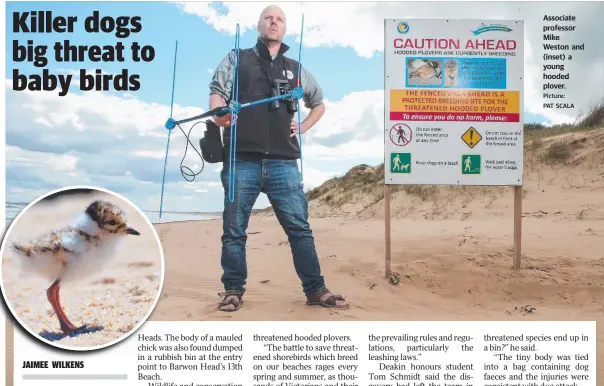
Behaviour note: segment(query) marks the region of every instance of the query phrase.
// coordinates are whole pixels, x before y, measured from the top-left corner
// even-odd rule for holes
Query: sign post
[[[384,172],[386,220],[386,277],[390,274],[390,184],[514,186],[514,253],[513,268],[520,269],[523,168],[523,101],[524,65],[523,60],[524,22],[519,20],[385,19],[385,105]]]

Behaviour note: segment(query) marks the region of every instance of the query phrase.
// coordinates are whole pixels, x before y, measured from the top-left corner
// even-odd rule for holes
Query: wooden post
[[[521,265],[521,246],[522,236],[521,232],[522,218],[522,198],[523,186],[515,186],[514,189],[514,252],[513,269],[519,269]]]
[[[390,206],[390,187],[388,184],[384,184],[385,213],[385,277],[388,278],[391,272],[391,230],[390,223],[391,219]]]

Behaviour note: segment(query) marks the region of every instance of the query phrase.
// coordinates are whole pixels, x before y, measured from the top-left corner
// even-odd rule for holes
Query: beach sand
[[[46,290],[52,283],[36,277],[21,277],[15,254],[6,246],[3,251],[2,272],[3,285],[8,299],[19,320],[35,332],[61,346],[91,347],[105,344],[120,339],[138,325],[150,311],[158,295],[161,279],[162,263],[160,249],[155,235],[143,216],[124,202],[111,195],[98,192],[93,195],[58,198],[49,203],[39,202],[25,212],[17,221],[8,235],[7,241],[27,241],[56,228],[69,225],[78,213],[82,211],[95,199],[101,198],[118,204],[126,213],[129,224],[140,232],[141,236],[129,236],[123,240],[116,256],[97,274],[79,282],[61,284],[60,298],[62,306],[69,319],[76,325],[87,324],[92,332],[65,337],[59,328],[59,323],[46,296]]]
[[[375,187],[347,190],[346,185],[323,184],[326,191],[310,202],[310,221],[326,283],[333,292],[343,295],[350,303],[348,311],[306,306],[300,282],[295,273],[288,241],[276,218],[269,212],[252,216],[248,230],[247,260],[249,276],[244,305],[238,312],[227,313],[218,311],[218,292],[222,292],[220,259],[222,224],[221,220],[180,222],[155,225],[163,245],[166,261],[165,283],[161,296],[150,321],[261,320],[357,320],[361,321],[404,320],[595,320],[597,324],[597,385],[604,385],[604,203],[604,129],[594,132],[569,134],[527,145],[522,216],[522,265],[519,271],[513,271],[513,188],[452,187],[395,189],[391,201],[392,270],[400,275],[400,284],[394,286],[385,275],[385,237],[383,189],[379,175]],[[131,287],[118,284],[110,286],[93,285],[92,294],[108,287],[123,293]],[[151,267],[143,273],[137,269],[133,280],[150,285],[140,276],[155,271]],[[565,145],[572,151],[563,157],[553,150],[565,151]],[[111,274],[122,284],[120,273]],[[127,271],[123,262],[121,274]]]
[[[400,285],[393,285],[385,276],[385,249],[384,200],[379,200],[382,187],[378,184],[378,190],[365,189],[358,195],[336,188],[328,188],[329,204],[322,199],[311,200],[310,221],[327,286],[335,293],[343,295],[350,303],[350,310],[334,310],[306,306],[300,282],[295,273],[288,241],[276,218],[270,213],[252,216],[249,224],[247,249],[248,285],[242,308],[234,313],[218,312],[218,292],[222,291],[220,260],[222,221],[186,222],[156,225],[164,248],[167,263],[164,291],[151,319],[157,321],[196,320],[485,320],[597,320],[598,384],[604,384],[604,204],[604,174],[601,166],[604,161],[604,129],[594,132],[569,134],[528,144],[525,169],[522,227],[522,266],[517,272],[512,269],[513,258],[514,206],[513,188],[452,187],[418,192],[401,189],[392,195],[392,270],[401,275]],[[343,196],[351,202],[334,208],[333,203]],[[570,154],[557,161],[565,146],[570,146]]]

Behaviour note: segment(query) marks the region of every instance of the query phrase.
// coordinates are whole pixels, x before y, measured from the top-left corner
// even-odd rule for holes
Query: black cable
[[[187,141],[193,148],[199,156],[202,164],[201,169],[196,174],[188,167],[183,165],[184,159],[186,158],[188,146],[189,145],[185,146],[185,152],[180,164],[181,174],[186,181],[190,182],[194,181],[195,177],[201,173],[204,170],[205,164],[202,154],[197,149],[190,140],[189,136],[191,132],[196,125],[200,123],[206,123],[205,119],[204,121],[199,121],[191,126],[191,127],[187,135],[182,128],[179,123],[177,125],[183,133]],[[185,169],[187,169],[191,172],[185,175]],[[187,175],[193,177],[189,180],[187,177]]]

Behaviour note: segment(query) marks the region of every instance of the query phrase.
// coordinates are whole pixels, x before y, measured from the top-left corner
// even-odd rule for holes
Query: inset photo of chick
[[[411,86],[424,85],[422,86],[431,85],[442,85],[442,69],[443,67],[442,60],[436,59],[425,59],[411,58],[407,59],[408,77],[408,85]]]
[[[1,283],[4,300],[18,324],[41,341],[57,347],[79,351],[93,350],[109,346],[122,340],[136,331],[151,314],[160,296],[164,275],[164,258],[160,240],[153,226],[141,210],[125,198],[107,190],[85,187],[72,187],[51,192],[35,200],[22,210],[11,223],[4,237],[0,251],[2,257],[1,272]]]

